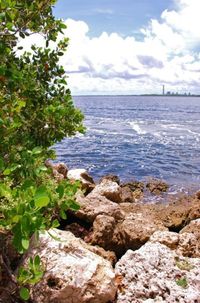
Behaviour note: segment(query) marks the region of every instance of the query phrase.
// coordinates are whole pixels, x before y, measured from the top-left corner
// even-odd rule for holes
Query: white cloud
[[[134,36],[122,38],[118,33],[109,34],[104,31],[100,36],[91,38],[88,36],[89,28],[85,22],[68,19],[66,23],[68,27],[65,31],[65,35],[70,38],[70,44],[67,53],[62,57],[61,62],[64,66],[69,77],[68,80],[69,86],[74,94],[100,93],[106,94],[107,93],[157,93],[161,92],[161,85],[166,84],[168,90],[182,91],[182,89],[187,89],[193,92],[198,92],[198,83],[200,80],[200,56],[196,49],[200,42],[200,19],[198,16],[200,9],[200,1],[196,0],[176,0],[176,10],[165,10],[162,14],[160,20],[151,19],[146,28],[142,28],[143,40],[138,42]],[[41,44],[41,37],[36,36],[37,43]],[[32,43],[34,38],[30,38]]]

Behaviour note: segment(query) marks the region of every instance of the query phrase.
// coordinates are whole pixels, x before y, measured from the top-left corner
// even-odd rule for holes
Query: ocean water
[[[85,124],[87,131],[85,135],[78,135],[73,138],[66,138],[61,142],[55,145],[55,147],[59,161],[65,162],[70,168],[84,168],[88,170],[95,180],[104,175],[109,174],[117,174],[123,182],[134,179],[143,180],[153,177],[164,179],[170,184],[179,189],[193,187],[200,188],[200,98],[196,97],[138,96],[78,96],[73,98],[76,106],[80,108],[85,115]]]

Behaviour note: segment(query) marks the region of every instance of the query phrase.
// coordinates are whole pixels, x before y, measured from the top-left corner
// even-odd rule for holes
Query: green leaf
[[[35,267],[39,267],[40,265],[41,260],[40,259],[39,255],[36,255],[34,259],[34,263]]]
[[[74,210],[75,211],[76,211],[80,209],[80,205],[73,201],[70,203],[70,209]]]
[[[61,23],[60,26],[60,28],[65,29],[68,27],[63,23]]]
[[[37,208],[41,208],[47,206],[49,204],[50,200],[45,186],[40,186],[42,187],[39,187],[36,191],[34,199],[36,209]]]
[[[11,174],[11,169],[7,168],[3,171],[3,173],[6,177],[7,176]]]
[[[41,196],[34,199],[35,201],[35,206],[36,208],[40,208],[44,207],[48,205],[50,200],[49,201],[49,197],[46,195],[47,196],[42,195]]]
[[[64,194],[64,186],[63,185],[59,185],[56,189],[56,191],[59,195],[60,200],[63,196]]]
[[[50,227],[55,228],[56,228],[60,226],[60,224],[58,220],[56,219],[52,222],[52,226]]]
[[[40,147],[35,147],[32,151],[33,156],[34,155],[37,155],[42,153],[42,148]]]
[[[60,210],[60,217],[64,220],[68,219],[67,218],[67,216],[64,210]]]
[[[20,289],[20,297],[24,300],[26,301],[29,300],[30,296],[29,290],[27,288],[23,287]]]
[[[29,240],[27,239],[22,239],[22,246],[26,251],[29,247]]]

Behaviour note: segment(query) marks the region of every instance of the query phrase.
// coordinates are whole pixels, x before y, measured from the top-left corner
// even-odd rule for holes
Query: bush
[[[65,212],[67,208],[78,209],[73,196],[78,188],[77,184],[72,185],[65,180],[59,184],[51,178],[51,171],[44,166],[45,159],[55,157],[54,152],[48,148],[66,136],[71,136],[78,132],[83,132],[84,128],[82,124],[83,116],[79,110],[74,107],[70,91],[67,86],[64,68],[59,65],[59,58],[65,53],[68,43],[68,38],[57,42],[58,35],[67,27],[61,20],[56,20],[52,13],[52,6],[57,1],[51,0],[0,0],[0,113],[0,211],[1,215],[0,224],[2,228],[11,230],[13,234],[13,243],[21,254],[28,249],[30,237],[41,230],[57,226],[59,217],[65,218]],[[22,56],[18,56],[18,41],[38,32],[44,36],[46,47],[41,49],[33,44],[31,53],[24,52]],[[52,42],[56,45],[52,50],[49,46]]]

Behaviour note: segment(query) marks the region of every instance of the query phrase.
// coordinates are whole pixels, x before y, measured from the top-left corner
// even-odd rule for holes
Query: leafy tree
[[[1,215],[0,224],[3,228],[11,230],[14,237],[14,245],[21,254],[29,247],[29,240],[33,233],[58,225],[59,216],[65,218],[65,212],[66,208],[78,209],[73,199],[78,185],[72,185],[66,180],[58,184],[50,176],[50,171],[43,165],[46,158],[54,157],[54,152],[49,148],[56,142],[61,140],[66,136],[71,136],[78,132],[83,132],[84,128],[82,124],[83,116],[79,110],[74,107],[70,91],[67,86],[64,68],[59,64],[59,60],[64,54],[68,45],[68,38],[58,41],[58,37],[62,34],[66,26],[61,20],[56,20],[52,12],[52,7],[56,1],[52,0],[0,0],[0,209]],[[31,53],[25,52],[19,57],[19,39],[23,39],[38,32],[43,36],[45,43],[44,49],[33,44]],[[21,292],[27,296],[26,289]],[[54,47],[50,47],[53,43]]]

